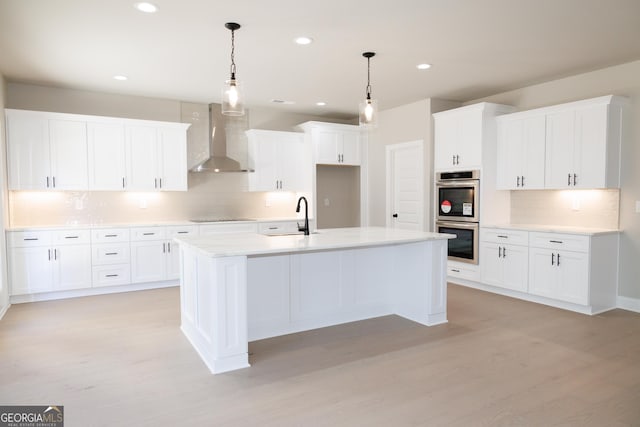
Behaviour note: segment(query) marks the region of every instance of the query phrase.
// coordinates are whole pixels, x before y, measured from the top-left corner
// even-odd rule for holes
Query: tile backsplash
[[[9,192],[10,227],[58,225],[68,225],[178,221],[191,219],[221,217],[229,218],[236,217],[262,218],[285,217],[296,217],[295,208],[298,195],[306,195],[309,199],[309,193],[273,192],[247,192],[247,175],[239,173],[231,174],[189,174],[189,191],[185,192],[45,192],[15,191]]]
[[[533,224],[570,226],[619,229],[619,207],[620,193],[618,189],[609,190],[561,190],[511,191],[511,224]]]

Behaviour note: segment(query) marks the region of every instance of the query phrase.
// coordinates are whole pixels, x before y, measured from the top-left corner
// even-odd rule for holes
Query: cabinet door
[[[354,132],[346,131],[342,133],[342,144],[341,152],[342,156],[341,160],[341,164],[357,166],[361,164],[360,151],[360,141],[359,132]]]
[[[497,189],[520,189],[520,184],[522,173],[522,153],[524,129],[524,120],[518,119],[503,121],[498,122],[497,156]]]
[[[575,113],[575,137],[574,160],[574,172],[576,176],[574,186],[578,188],[606,188],[607,140],[608,105],[598,105],[579,109]]]
[[[158,153],[159,167],[161,172],[158,178],[162,180],[159,184],[160,189],[170,191],[187,191],[188,187],[187,180],[187,163],[186,140],[186,133],[184,129],[160,128],[158,131],[159,136],[160,152]]]
[[[483,130],[482,125],[483,116],[481,111],[465,111],[459,115],[458,119],[459,133],[459,139],[457,143],[456,161],[456,167],[465,169],[474,168],[480,168],[482,159],[481,155]]]
[[[125,189],[126,165],[124,126],[120,123],[93,123],[89,122],[87,125],[88,139],[88,152],[89,190],[100,190],[113,191]]]
[[[307,152],[302,135],[290,134],[280,140],[278,146],[278,174],[282,183],[282,190],[291,191],[297,191],[310,190],[312,166],[310,157]]]
[[[82,121],[63,120],[53,119],[49,121],[49,134],[51,165],[52,185],[55,190],[88,190],[88,185],[87,134],[86,122]]]
[[[158,147],[157,128],[150,126],[134,126],[130,125],[125,127],[126,144],[127,181],[126,186],[127,190],[142,191],[146,191],[159,189],[158,184],[159,175],[158,170]]]
[[[313,138],[315,149],[315,164],[341,164],[340,160],[342,140],[340,133],[333,130],[318,129],[313,131]]]
[[[588,254],[569,251],[558,252],[557,264],[559,263],[558,267],[559,275],[556,299],[583,305],[587,305],[589,301],[589,284],[588,271],[589,265]]]
[[[541,115],[523,119],[523,139],[521,147],[519,162],[521,166],[521,189],[543,189],[545,185],[545,158],[546,136],[546,116]]]
[[[179,244],[170,241],[165,244],[167,249],[166,256],[167,269],[166,276],[166,280],[174,280],[180,278],[180,257]]]
[[[10,249],[10,261],[9,270],[10,274],[11,294],[16,295],[53,291],[53,268],[51,248],[46,247],[22,247]]]
[[[504,268],[503,273],[503,287],[517,291],[526,292],[528,288],[528,265],[529,261],[528,256],[529,251],[528,247],[511,245],[503,245],[502,258]]]
[[[7,112],[7,135],[8,157],[8,186],[10,190],[39,190],[48,189],[47,184],[51,185],[50,178],[50,159],[48,122],[43,114],[15,112]]]
[[[53,276],[54,290],[65,290],[85,288],[90,288],[92,284],[91,255],[91,249],[90,245],[71,245],[53,248],[54,256],[54,264]]]
[[[529,293],[536,295],[552,298],[556,298],[557,294],[556,287],[558,270],[555,259],[555,252],[551,250],[538,248],[529,248]],[[554,255],[553,260],[554,264],[552,266],[552,255]]]
[[[482,282],[490,285],[502,287],[504,283],[503,264],[501,254],[501,246],[494,243],[482,242],[480,243],[481,271],[481,278]]]
[[[455,116],[449,115],[435,118],[434,123],[434,166],[436,170],[445,170],[452,169],[455,165],[455,154],[457,150],[459,135],[459,130]]]
[[[149,241],[145,242],[131,242],[131,283],[152,282],[165,280],[166,276],[166,242],[160,241]]]
[[[546,143],[545,188],[565,189],[572,186],[574,140],[574,110],[550,114],[546,115]]]
[[[269,132],[258,132],[254,131],[250,136],[251,155],[254,160],[255,172],[249,175],[249,185],[250,191],[275,191],[280,189],[280,180],[278,162],[279,164],[278,153],[278,139],[275,133]],[[286,165],[294,167],[296,165]]]

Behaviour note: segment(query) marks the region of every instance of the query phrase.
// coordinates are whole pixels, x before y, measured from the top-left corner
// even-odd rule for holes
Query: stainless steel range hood
[[[248,128],[248,113],[241,117],[222,116],[220,104],[209,104],[207,115],[196,112],[192,107],[197,106],[193,104],[183,104],[182,109],[183,121],[191,122],[198,121],[197,126],[193,126],[193,131],[189,136],[189,148],[190,172],[209,173],[244,172],[254,172],[249,166],[247,138],[245,132]],[[208,130],[206,138],[203,133],[208,126]]]

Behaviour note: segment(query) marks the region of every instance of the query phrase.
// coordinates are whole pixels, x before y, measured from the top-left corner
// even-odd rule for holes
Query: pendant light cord
[[[370,57],[367,57],[367,84],[366,89],[367,99],[370,100],[371,98],[371,94],[370,75]]]
[[[235,79],[236,67],[235,60],[234,62],[235,46],[235,32],[232,28],[231,33],[231,64],[230,68],[231,78],[233,80]]]

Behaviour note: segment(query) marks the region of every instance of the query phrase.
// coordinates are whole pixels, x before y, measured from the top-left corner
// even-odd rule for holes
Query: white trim
[[[393,225],[391,219],[392,191],[392,165],[391,158],[392,153],[400,149],[404,149],[416,147],[419,149],[420,171],[421,176],[419,181],[421,186],[419,190],[422,200],[421,210],[418,215],[420,219],[420,231],[426,231],[424,213],[426,203],[424,195],[425,177],[424,152],[424,140],[415,140],[407,142],[387,145],[385,147],[385,152],[386,168],[385,166],[386,182],[385,223],[386,227],[392,227]]]
[[[100,295],[135,291],[146,290],[179,286],[179,280],[166,281],[147,283],[131,284],[119,286],[114,286],[73,290],[67,291],[49,292],[33,294],[15,295],[10,297],[11,304],[22,303],[55,300],[70,298]]]
[[[4,306],[0,312],[0,320],[2,320],[2,319],[7,312],[8,310],[11,306],[11,304],[7,304],[5,307]]]
[[[640,299],[621,296],[617,296],[617,306],[618,308],[635,312],[640,313]]]

